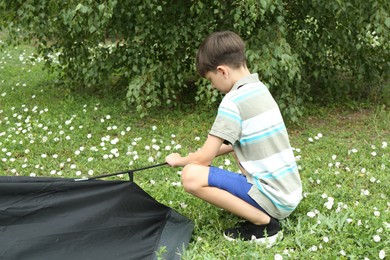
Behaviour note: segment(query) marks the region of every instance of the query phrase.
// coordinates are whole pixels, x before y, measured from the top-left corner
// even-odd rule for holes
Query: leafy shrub
[[[277,99],[284,114],[294,122],[302,114],[304,102],[312,99],[326,101],[355,98],[380,92],[389,70],[389,52],[390,4],[387,0],[372,1],[292,1],[272,0],[225,1],[209,0],[172,2],[153,0],[104,0],[56,1],[52,0],[8,1],[0,2],[1,28],[8,31],[11,41],[26,40],[36,42],[39,55],[43,56],[50,68],[60,71],[62,81],[69,86],[87,87],[94,86],[106,87],[115,84],[127,87],[126,100],[137,108],[142,116],[150,108],[162,105],[174,105],[180,103],[193,84],[199,87],[194,100],[214,102],[221,97],[215,92],[209,90],[208,83],[197,76],[194,67],[194,59],[198,46],[205,36],[216,30],[233,30],[243,37],[247,44],[247,53],[250,70],[258,73]]]

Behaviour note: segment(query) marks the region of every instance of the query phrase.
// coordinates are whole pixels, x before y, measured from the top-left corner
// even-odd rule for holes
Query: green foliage
[[[208,91],[207,83],[196,75],[193,63],[197,48],[206,35],[217,30],[233,30],[243,37],[247,44],[247,53],[250,70],[259,74],[275,96],[284,114],[295,122],[302,113],[305,101],[315,100],[326,101],[356,99],[363,97],[379,97],[384,90],[384,82],[389,80],[390,20],[390,4],[387,0],[372,1],[290,1],[274,0],[226,1],[208,0],[171,2],[152,0],[141,1],[93,0],[66,1],[42,0],[7,0],[0,3],[1,29],[9,31],[11,41],[26,40],[37,42],[39,54],[43,56],[50,68],[58,68],[63,82],[70,86],[107,88],[113,84],[127,87],[126,101],[143,115],[152,107],[174,105],[183,101],[183,97],[194,83],[199,87],[195,100],[212,102],[221,98],[217,93]]]
[[[390,24],[385,22],[390,20],[390,3],[385,0],[378,1],[312,1],[308,4],[300,4],[300,1],[293,1],[294,4],[289,5],[289,15],[293,21],[291,29],[298,33],[290,34],[290,42],[294,42],[293,48],[299,55],[305,66],[302,76],[305,82],[311,83],[310,94],[318,100],[328,101],[330,97],[343,100],[360,98],[369,95],[376,95],[383,92],[384,82],[389,80],[390,50],[389,40],[390,36]]]

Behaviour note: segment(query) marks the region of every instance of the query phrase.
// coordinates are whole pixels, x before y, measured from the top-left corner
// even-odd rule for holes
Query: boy
[[[207,139],[201,149],[187,156],[183,157],[176,153],[171,154],[166,157],[166,162],[173,167],[184,167],[182,173],[182,184],[186,192],[248,220],[239,227],[228,229],[224,232],[224,237],[230,241],[239,239],[264,243],[271,245],[281,238],[281,230],[278,220],[286,217],[296,208],[302,197],[302,189],[300,177],[284,123],[278,107],[265,85],[259,81],[257,74],[250,74],[246,64],[245,47],[243,40],[233,32],[226,31],[213,33],[204,40],[198,51],[196,59],[196,66],[200,75],[211,81],[213,87],[226,94],[218,109],[218,113]],[[215,157],[231,152],[238,163],[242,174],[233,173],[225,170],[209,166]]]

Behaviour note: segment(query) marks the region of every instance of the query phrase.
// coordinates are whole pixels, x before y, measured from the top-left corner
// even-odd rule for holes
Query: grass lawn
[[[297,157],[304,188],[304,198],[295,212],[287,219],[282,221],[285,238],[271,249],[245,242],[233,243],[226,241],[221,234],[224,229],[236,225],[239,219],[229,214],[185,193],[180,184],[180,169],[165,166],[135,173],[135,182],[153,197],[194,221],[195,227],[192,240],[182,259],[383,259],[390,254],[389,180],[390,166],[390,109],[380,104],[361,104],[352,110],[344,107],[323,108],[315,107],[301,121],[299,125],[288,125],[291,142]],[[185,154],[199,148],[204,141],[216,112],[204,109],[184,108],[180,111],[166,109],[140,119],[133,108],[124,111],[121,98],[113,95],[86,94],[81,91],[72,91],[54,86],[55,77],[42,70],[43,64],[29,60],[34,50],[26,45],[16,48],[7,48],[0,53],[0,174],[7,175],[68,177],[77,178],[123,171],[164,162],[165,156],[174,151]],[[214,165],[233,170],[237,169],[229,157],[215,159]],[[124,180],[128,176],[118,176]]]

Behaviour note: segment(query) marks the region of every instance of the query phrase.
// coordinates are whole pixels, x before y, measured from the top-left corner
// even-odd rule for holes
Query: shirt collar
[[[231,90],[232,91],[238,89],[239,87],[244,85],[250,83],[258,82],[259,80],[258,75],[257,73],[253,73],[238,80],[233,86]]]

